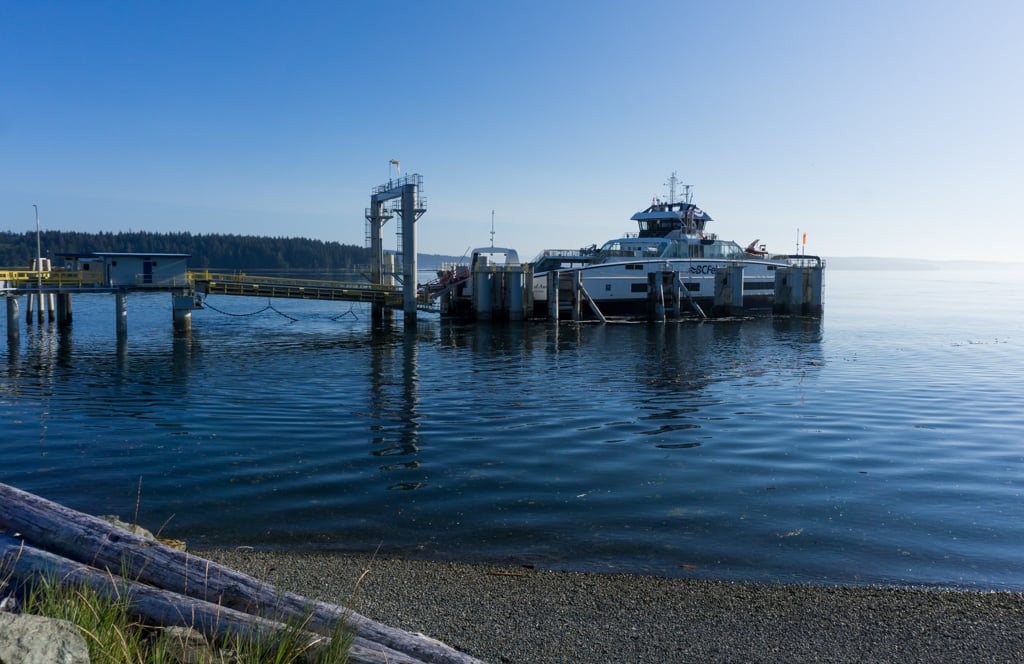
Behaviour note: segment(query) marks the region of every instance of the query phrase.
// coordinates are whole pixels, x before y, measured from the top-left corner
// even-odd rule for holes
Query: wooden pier
[[[115,326],[119,336],[127,334],[127,299],[129,294],[144,292],[169,292],[172,297],[172,315],[175,328],[186,332],[191,329],[191,311],[202,307],[205,297],[212,294],[239,296],[357,302],[367,303],[380,308],[398,309],[404,307],[405,289],[392,285],[249,275],[243,273],[229,274],[186,270],[183,255],[126,254],[89,255],[89,269],[39,271],[31,270],[0,271],[0,290],[6,302],[7,335],[9,339],[19,339],[20,296],[26,299],[26,322],[55,322],[60,328],[72,323],[72,294],[113,294],[115,302]],[[133,272],[128,278],[106,269],[111,261],[122,264],[165,263],[179,264],[177,268],[154,274],[150,269]]]

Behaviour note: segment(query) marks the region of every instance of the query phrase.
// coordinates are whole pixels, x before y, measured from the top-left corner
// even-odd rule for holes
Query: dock
[[[0,270],[0,293],[6,301],[7,338],[19,339],[20,297],[26,297],[26,323],[50,321],[61,327],[71,325],[73,294],[113,294],[117,336],[127,335],[127,296],[139,292],[169,292],[172,300],[172,319],[176,331],[190,332],[192,311],[203,308],[206,296],[215,295],[338,301],[369,304],[374,322],[383,320],[387,313],[402,310],[406,327],[416,325],[418,311],[438,312],[442,317],[462,318],[480,322],[544,320],[606,323],[620,317],[660,322],[694,318],[703,319],[764,311],[770,314],[820,316],[823,311],[823,260],[813,256],[784,256],[785,263],[774,268],[774,282],[759,279],[756,290],[745,287],[743,262],[722,263],[714,269],[714,294],[697,298],[691,291],[696,283],[683,272],[666,269],[647,272],[647,282],[633,285],[637,295],[621,302],[618,311],[604,311],[608,302],[595,298],[584,285],[584,271],[595,254],[595,246],[575,251],[546,252],[535,265],[521,262],[513,249],[490,247],[474,250],[471,264],[451,269],[444,278],[421,286],[417,283],[417,222],[427,209],[421,174],[392,178],[371,190],[369,207],[365,209],[366,239],[371,255],[369,273],[363,281],[322,280],[189,270],[189,254],[92,252],[59,255],[65,264],[55,267],[50,258],[37,257],[30,269]],[[392,219],[399,220],[398,251],[384,251],[383,228]],[[590,288],[612,289],[611,283],[597,283]],[[534,298],[539,287],[546,298]]]

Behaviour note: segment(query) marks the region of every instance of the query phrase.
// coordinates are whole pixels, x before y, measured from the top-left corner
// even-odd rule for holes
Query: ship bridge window
[[[687,258],[689,254],[688,253],[687,244],[675,243],[664,253],[664,258]]]
[[[740,259],[744,258],[745,254],[742,248],[734,242],[714,242],[713,244],[704,247],[704,257],[709,258]]]
[[[628,256],[633,257],[644,257],[648,258],[661,256],[664,249],[664,243],[647,241],[627,240],[613,240],[605,244],[601,249],[601,253],[607,256],[620,257]]]
[[[651,232],[666,233],[672,230],[678,225],[676,221],[672,219],[642,219],[638,221],[638,227],[641,232]]]

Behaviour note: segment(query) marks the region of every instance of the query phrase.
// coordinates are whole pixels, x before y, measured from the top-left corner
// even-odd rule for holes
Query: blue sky
[[[715,217],[714,231],[745,244],[758,237],[774,251],[795,250],[799,232],[808,232],[807,254],[1017,260],[1024,241],[1021,196],[1024,174],[1024,2],[1010,1],[540,2],[370,1],[334,2],[0,2],[0,229],[34,230],[34,203],[45,228],[90,231],[151,230],[298,236],[363,245],[370,189],[388,179],[390,158],[423,177],[428,210],[417,224],[420,251],[456,255],[489,242],[493,209],[497,244],[515,247],[525,259],[544,249],[599,244],[635,227],[628,217],[656,196],[667,196],[666,180],[673,171],[694,188],[695,201]]]

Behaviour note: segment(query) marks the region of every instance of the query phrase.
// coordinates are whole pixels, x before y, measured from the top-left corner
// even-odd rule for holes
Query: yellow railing
[[[97,285],[101,285],[104,276],[98,272],[80,271],[45,271],[41,272],[33,270],[6,270],[0,272],[0,281],[10,282],[15,287],[38,284],[41,279],[43,285],[51,287]]]
[[[207,271],[188,271],[189,282],[214,282],[304,288],[359,290],[375,291],[388,293],[401,291],[401,287],[378,285],[362,282],[349,282],[262,276],[239,273],[232,274],[224,273],[214,273]]]
[[[403,296],[401,287],[370,284],[365,282],[350,282],[247,275],[243,273],[228,274],[205,271],[187,271],[186,279],[176,280],[158,279],[146,284],[144,275],[139,275],[133,288],[191,288],[211,294],[219,294],[309,299],[355,301],[382,303],[391,306],[402,305]],[[13,289],[27,288],[32,289],[41,281],[44,288],[80,288],[108,286],[101,271],[68,271],[0,270],[0,284]]]

